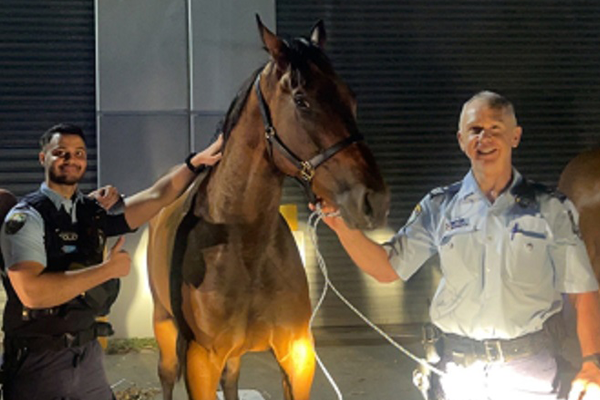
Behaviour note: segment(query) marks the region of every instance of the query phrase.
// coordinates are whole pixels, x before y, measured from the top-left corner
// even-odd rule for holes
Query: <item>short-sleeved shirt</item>
[[[27,261],[33,261],[41,264],[47,267],[47,262],[46,251],[44,241],[44,222],[42,217],[38,211],[30,205],[20,202],[7,214],[5,221],[15,220],[16,215],[23,223],[20,225],[18,230],[10,235],[6,233],[6,229],[2,229],[0,235],[0,244],[6,267],[8,267],[17,263]],[[76,217],[77,205],[84,201],[84,194],[77,190],[72,199],[66,199],[51,189],[43,182],[39,190],[50,199],[57,209],[63,207],[71,216],[73,223],[77,222]],[[116,221],[117,230],[119,230],[114,234],[118,234],[130,231],[124,220],[124,215],[113,216]]]
[[[572,203],[565,198],[548,192],[537,191],[533,201],[522,201],[512,190],[522,183],[523,177],[513,168],[513,179],[509,189],[503,192],[492,204],[481,191],[471,171],[465,177],[462,181],[450,186],[433,190],[416,207],[406,225],[388,242],[384,244],[393,267],[402,279],[407,280],[434,254],[439,254],[443,276],[430,307],[430,320],[443,331],[481,340],[494,338],[509,339],[540,330],[547,319],[562,309],[562,293],[595,292],[598,288],[583,241],[579,238],[577,225],[578,215]]]

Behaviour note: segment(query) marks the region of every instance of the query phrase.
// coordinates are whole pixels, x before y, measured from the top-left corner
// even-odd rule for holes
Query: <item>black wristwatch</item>
[[[583,357],[582,362],[582,363],[587,362],[591,362],[595,364],[599,369],[600,367],[600,353],[596,353]]]
[[[189,170],[196,174],[198,174],[202,172],[206,169],[206,165],[202,164],[197,167],[193,166],[192,162],[191,164],[191,159],[198,153],[194,152],[193,152],[189,154],[185,160],[185,163]]]

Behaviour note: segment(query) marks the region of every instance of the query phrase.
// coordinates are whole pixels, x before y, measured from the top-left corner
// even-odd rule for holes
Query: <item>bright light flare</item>
[[[291,353],[292,361],[294,364],[294,369],[299,375],[312,370],[311,366],[314,365],[315,358],[314,351],[312,344],[308,339],[301,339],[293,342],[292,344]]]

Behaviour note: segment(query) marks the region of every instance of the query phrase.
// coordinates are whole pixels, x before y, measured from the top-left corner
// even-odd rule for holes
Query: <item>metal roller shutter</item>
[[[277,32],[292,35],[306,35],[316,19],[323,19],[328,33],[327,51],[337,71],[357,92],[359,104],[359,124],[391,188],[393,203],[388,226],[396,230],[402,226],[415,204],[432,188],[458,181],[467,171],[469,164],[458,148],[455,135],[460,107],[475,92],[485,89],[497,91],[513,101],[525,135],[513,162],[529,178],[554,185],[567,162],[579,152],[600,144],[600,26],[600,3],[592,1],[528,1],[514,0],[498,2],[428,0],[397,1],[346,0],[342,1],[313,1],[277,0]],[[320,246],[328,265],[331,279],[348,298],[376,322],[382,324],[417,324],[427,319],[428,302],[437,283],[438,273],[434,267],[425,267],[406,284],[379,285],[356,270],[328,229],[321,228]],[[316,323],[325,326],[363,324],[333,296],[329,296]],[[306,203],[301,192],[290,184],[286,189],[284,201],[298,203],[301,221],[307,216]],[[323,280],[312,266],[308,271],[314,299]]]
[[[43,179],[43,171],[37,160],[39,136],[49,127],[61,121],[81,125],[86,133],[89,155],[88,171],[82,184],[83,190],[90,190],[96,183],[95,82],[95,55],[94,2],[90,0],[3,0],[0,4],[0,187],[12,190],[18,197],[36,189]]]

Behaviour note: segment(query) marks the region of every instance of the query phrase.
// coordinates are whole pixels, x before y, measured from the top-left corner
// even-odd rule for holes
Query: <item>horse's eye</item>
[[[310,106],[308,102],[304,96],[302,95],[296,94],[298,95],[294,95],[294,102],[297,107],[301,109],[308,109],[311,107]]]

